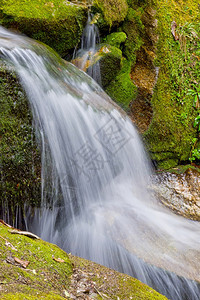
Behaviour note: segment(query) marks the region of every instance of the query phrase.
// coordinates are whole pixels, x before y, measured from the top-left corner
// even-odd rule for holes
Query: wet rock
[[[154,179],[154,184],[153,188],[156,193],[156,195],[161,202],[166,206],[171,209],[176,213],[181,215],[187,218],[200,221],[200,172],[195,169],[188,168],[183,174],[179,174],[168,172],[157,174]]]

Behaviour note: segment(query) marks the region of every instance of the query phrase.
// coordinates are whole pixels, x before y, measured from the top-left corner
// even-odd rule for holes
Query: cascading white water
[[[92,18],[92,14],[88,13],[88,18],[86,26],[83,31],[81,42],[81,47],[77,52],[76,51],[74,56],[75,60],[75,65],[77,65],[79,69],[86,71],[97,83],[101,85],[101,79],[100,66],[98,61],[97,60],[96,56],[97,50],[97,46],[100,42],[99,30]]]
[[[27,38],[11,33],[0,26],[0,53],[2,58],[12,63],[21,80],[23,86],[28,96],[32,110],[36,131],[40,140],[42,151],[42,200],[41,209],[35,210],[33,218],[31,212],[27,207],[27,227],[46,240],[56,243],[67,251],[132,275],[155,288],[172,299],[199,299],[200,291],[197,283],[178,276],[199,280],[199,263],[200,243],[199,239],[200,223],[190,221],[173,214],[159,204],[149,193],[151,169],[140,139],[134,127],[129,119],[109,98],[93,80],[70,64],[63,61],[43,46]]]

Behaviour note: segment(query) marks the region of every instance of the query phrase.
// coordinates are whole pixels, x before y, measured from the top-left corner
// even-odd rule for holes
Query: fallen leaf
[[[12,256],[8,256],[6,259],[6,262],[13,265],[15,264],[15,261],[13,257]]]
[[[63,263],[66,262],[62,259],[53,257],[53,260],[57,262]]]
[[[17,250],[10,242],[6,241],[5,245],[11,248],[12,250],[17,251]]]
[[[65,290],[64,289],[64,293],[66,297],[70,297],[70,294]]]
[[[177,25],[175,21],[172,21],[171,26],[171,32],[173,36],[175,41],[179,40],[179,37],[176,31]]]
[[[16,257],[14,257],[15,262],[16,262],[22,266],[24,268],[26,268],[29,264],[30,262],[29,261],[25,261],[20,259]]]

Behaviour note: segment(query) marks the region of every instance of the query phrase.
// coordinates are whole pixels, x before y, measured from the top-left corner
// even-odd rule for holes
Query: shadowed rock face
[[[0,196],[0,218],[9,223],[17,227],[23,228],[25,226],[24,221],[24,217],[23,206],[26,201],[30,205],[35,206],[39,205],[41,192],[40,187],[41,160],[39,151],[36,142],[35,134],[32,128],[32,115],[25,94],[20,85],[19,80],[13,70],[6,65],[0,60]]]
[[[188,168],[184,173],[180,174],[172,173],[168,172],[159,174],[156,177],[156,185],[154,187],[159,200],[165,205],[171,209],[176,213],[190,219],[200,221],[200,193],[199,189],[200,185],[200,173],[196,170]]]

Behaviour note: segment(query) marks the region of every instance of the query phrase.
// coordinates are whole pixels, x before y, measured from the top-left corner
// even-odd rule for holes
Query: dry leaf
[[[70,294],[65,290],[64,289],[64,293],[66,297],[70,297]]]
[[[6,262],[13,265],[15,264],[15,261],[13,257],[12,256],[8,256],[6,259]]]
[[[16,257],[14,257],[15,262],[16,262],[22,266],[24,268],[26,268],[29,264],[31,262],[27,261],[24,261]]]
[[[53,257],[53,260],[57,262],[63,263],[66,262],[62,259]]]
[[[179,37],[176,31],[177,25],[175,21],[172,21],[171,26],[171,32],[173,36],[175,41],[179,40]]]
[[[12,250],[17,251],[17,250],[10,242],[6,241],[5,245],[11,248]]]

